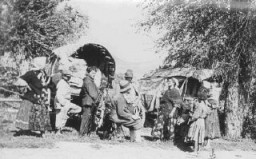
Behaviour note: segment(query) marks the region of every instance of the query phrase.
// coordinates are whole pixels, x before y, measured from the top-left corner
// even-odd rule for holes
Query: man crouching
[[[113,108],[110,117],[113,122],[117,124],[122,125],[130,129],[130,137],[131,141],[139,142],[141,141],[140,130],[143,127],[144,121],[140,115],[142,110],[139,105],[135,105],[134,101],[137,101],[131,92],[131,86],[129,82],[124,80],[120,82],[120,93],[114,97],[113,102],[112,100]]]
[[[62,79],[58,82],[57,86],[57,90],[55,98],[56,116],[56,124],[57,134],[60,134],[68,119],[70,115],[77,114],[81,112],[81,107],[73,103],[71,103],[71,88],[68,82],[71,78],[71,71],[68,69],[64,69],[66,70],[62,70]]]

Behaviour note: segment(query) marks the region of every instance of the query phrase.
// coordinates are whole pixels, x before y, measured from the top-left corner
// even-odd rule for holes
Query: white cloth
[[[219,99],[222,89],[221,87],[212,87],[210,90],[209,95],[210,93],[210,98],[208,99],[213,99],[217,101],[218,103],[219,101]]]
[[[40,70],[44,68],[45,68],[47,59],[47,57],[43,56],[41,57],[37,57],[33,59],[32,60],[31,62],[32,68],[30,69],[35,70]]]
[[[71,97],[71,89],[68,83],[63,79],[62,79],[58,82],[57,87],[57,88],[55,100],[56,108],[59,109],[69,103],[70,103]]]
[[[100,71],[98,68],[94,78],[94,82],[98,88],[100,87],[102,75],[101,71]]]
[[[77,113],[81,112],[81,107],[77,106],[77,105],[70,102],[71,98],[71,89],[68,83],[63,79],[62,79],[58,82],[57,86],[57,90],[55,99],[56,109],[57,109],[56,116],[56,121],[55,125],[57,129],[60,129],[64,127],[68,118],[68,113]]]
[[[57,129],[60,129],[64,127],[66,123],[68,118],[69,118],[68,113],[72,113],[75,114],[81,112],[81,107],[77,106],[78,105],[71,103],[66,104],[64,107],[63,107],[59,109],[57,109],[56,114],[56,121],[55,125]]]

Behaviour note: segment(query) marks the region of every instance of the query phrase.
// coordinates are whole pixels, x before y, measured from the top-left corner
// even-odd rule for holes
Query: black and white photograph
[[[256,0],[0,0],[0,159],[256,159]]]

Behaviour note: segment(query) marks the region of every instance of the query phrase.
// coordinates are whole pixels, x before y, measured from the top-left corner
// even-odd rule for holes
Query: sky
[[[135,27],[135,25],[142,17],[142,11],[137,5],[140,0],[71,0],[72,6],[77,9],[80,13],[85,14],[89,16],[89,29],[86,36],[84,37],[87,43],[97,43],[103,45],[113,55],[116,60],[117,64],[117,73],[123,72],[129,69],[134,69],[134,74],[141,77],[143,74],[147,73],[151,70],[157,68],[163,61],[163,55],[157,54],[155,53],[154,42],[155,39],[156,41],[157,35],[142,33],[144,32],[138,32],[138,28]]]

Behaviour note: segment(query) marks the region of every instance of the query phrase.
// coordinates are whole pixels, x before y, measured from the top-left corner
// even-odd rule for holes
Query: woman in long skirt
[[[41,61],[34,61],[33,66],[33,70],[29,71],[20,77],[20,80],[23,80],[26,84],[27,82],[27,92],[22,96],[21,97],[23,100],[20,106],[20,108],[17,114],[16,121],[15,126],[16,124],[16,127],[22,130],[39,131],[41,132],[41,136],[46,130],[51,130],[50,119],[50,117],[48,109],[45,100],[47,97],[46,92],[44,86],[45,85],[42,81],[44,77],[44,73],[41,71],[43,67],[40,64]]]
[[[206,133],[205,136],[205,144],[209,149],[210,145],[210,141],[214,139],[219,138],[221,137],[220,128],[218,113],[217,105],[218,105],[216,100],[210,99],[208,100],[210,104],[208,107],[208,114],[205,120]]]
[[[208,114],[206,120],[205,119],[206,129],[205,144],[207,148],[210,148],[210,141],[214,140],[212,139],[220,138],[221,136],[219,118],[218,114],[219,102],[219,98],[222,88],[218,83],[215,82],[211,84],[210,93],[209,91],[210,96],[208,99],[209,104],[208,107]]]
[[[203,94],[199,94],[201,95],[198,95],[199,100],[195,99],[195,105],[194,103],[192,118],[191,116],[190,123],[191,123],[189,128],[188,135],[186,141],[192,141],[194,144],[194,152],[196,152],[196,154],[199,150],[201,145],[203,145],[205,136],[205,119],[207,115],[207,106],[205,101],[207,97],[207,96]]]
[[[179,84],[177,79],[173,78],[169,79],[168,80],[168,89],[164,94],[161,100],[161,105],[160,107],[158,116],[156,120],[155,121],[154,126],[151,133],[152,136],[158,138],[167,140],[172,139],[174,139],[175,135],[175,126],[177,119],[177,108],[180,108],[180,106],[182,103],[182,98],[179,92],[178,87]]]

